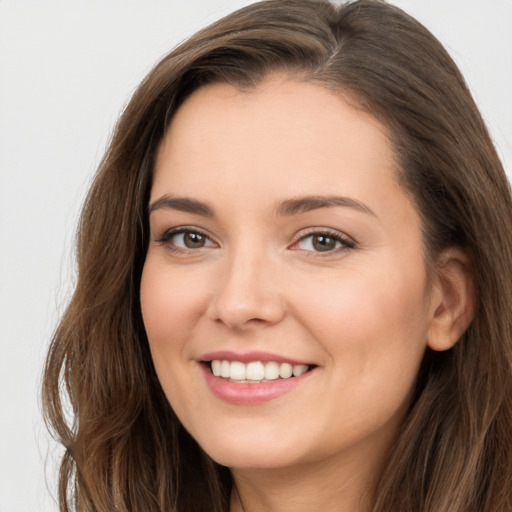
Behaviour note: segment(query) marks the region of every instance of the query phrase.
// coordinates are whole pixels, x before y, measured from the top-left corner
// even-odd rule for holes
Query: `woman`
[[[481,118],[458,70],[436,39],[405,13],[380,1],[362,0],[337,7],[322,1],[277,1],[254,3],[200,32],[165,57],[145,79],[122,115],[84,207],[78,234],[78,281],[73,299],[55,334],[46,365],[43,396],[48,421],[65,448],[60,477],[60,510],[228,511],[292,510],[487,512],[512,509],[511,368],[511,199],[506,177]],[[63,383],[73,411],[69,422],[61,397]]]

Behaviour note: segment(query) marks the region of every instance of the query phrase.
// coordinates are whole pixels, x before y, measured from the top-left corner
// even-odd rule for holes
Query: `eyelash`
[[[155,240],[156,242],[166,246],[166,249],[173,252],[184,252],[193,251],[197,249],[191,248],[187,248],[179,247],[172,243],[171,244],[171,240],[174,236],[187,233],[199,235],[203,237],[207,240],[215,244],[211,239],[211,237],[204,231],[196,227],[188,226],[180,226],[182,227],[173,228],[166,231],[157,239]]]
[[[307,233],[301,233],[301,236],[292,244],[291,248],[297,247],[295,250],[302,250],[296,246],[300,243],[311,237],[317,236],[318,237],[322,236],[331,239],[336,243],[340,243],[340,247],[337,247],[331,250],[323,251],[306,250],[302,249],[307,256],[326,257],[339,254],[355,248],[356,245],[354,241],[350,238],[338,231],[326,228],[311,228],[305,232]]]
[[[326,257],[330,255],[337,254],[353,249],[356,245],[354,241],[338,231],[326,228],[311,228],[305,233],[301,233],[301,236],[296,239],[290,247],[293,250],[302,250],[307,256]],[[196,227],[183,226],[166,230],[155,242],[165,245],[167,250],[174,252],[185,252],[194,251],[197,249],[207,248],[212,246],[204,246],[196,248],[187,248],[179,247],[170,242],[174,236],[187,233],[199,235],[203,237],[212,244],[216,244],[206,232]],[[340,247],[324,251],[320,251],[301,249],[297,246],[302,242],[313,236],[323,236],[332,240],[336,243],[340,243]]]

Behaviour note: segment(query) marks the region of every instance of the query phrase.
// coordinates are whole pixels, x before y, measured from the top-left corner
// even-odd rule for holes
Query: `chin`
[[[232,438],[216,441],[212,440],[208,443],[201,445],[202,449],[217,463],[230,468],[240,468],[267,469],[280,468],[292,465],[296,462],[296,451],[291,451],[285,447],[277,445],[274,443],[262,443],[260,438],[255,438],[250,441],[242,440],[234,440]]]

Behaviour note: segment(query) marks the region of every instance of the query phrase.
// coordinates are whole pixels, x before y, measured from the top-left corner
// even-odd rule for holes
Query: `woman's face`
[[[150,241],[141,284],[142,311],[156,371],[169,402],[187,430],[217,462],[237,468],[281,468],[323,461],[360,460],[381,456],[389,446],[406,412],[428,338],[433,312],[428,293],[419,217],[409,198],[397,182],[396,162],[384,127],[370,115],[354,109],[333,93],[312,84],[274,76],[247,93],[223,84],[207,85],[193,94],[177,112],[159,150],[150,200]]]

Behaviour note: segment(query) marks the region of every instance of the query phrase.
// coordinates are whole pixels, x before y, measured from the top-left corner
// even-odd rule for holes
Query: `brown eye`
[[[317,253],[337,252],[354,248],[354,243],[349,239],[345,238],[343,234],[339,233],[321,232],[315,232],[302,237],[296,244],[296,248],[306,251]]]
[[[209,237],[198,231],[183,229],[171,230],[163,235],[161,239],[157,241],[171,248],[185,250],[189,250],[200,249],[206,247],[216,247],[215,243],[211,241]]]
[[[206,237],[200,233],[194,232],[186,232],[182,234],[183,240],[183,245],[190,249],[194,249],[204,247],[206,243]]]
[[[322,234],[312,235],[312,245],[315,250],[321,252],[334,250],[339,242],[339,241],[332,237]]]

